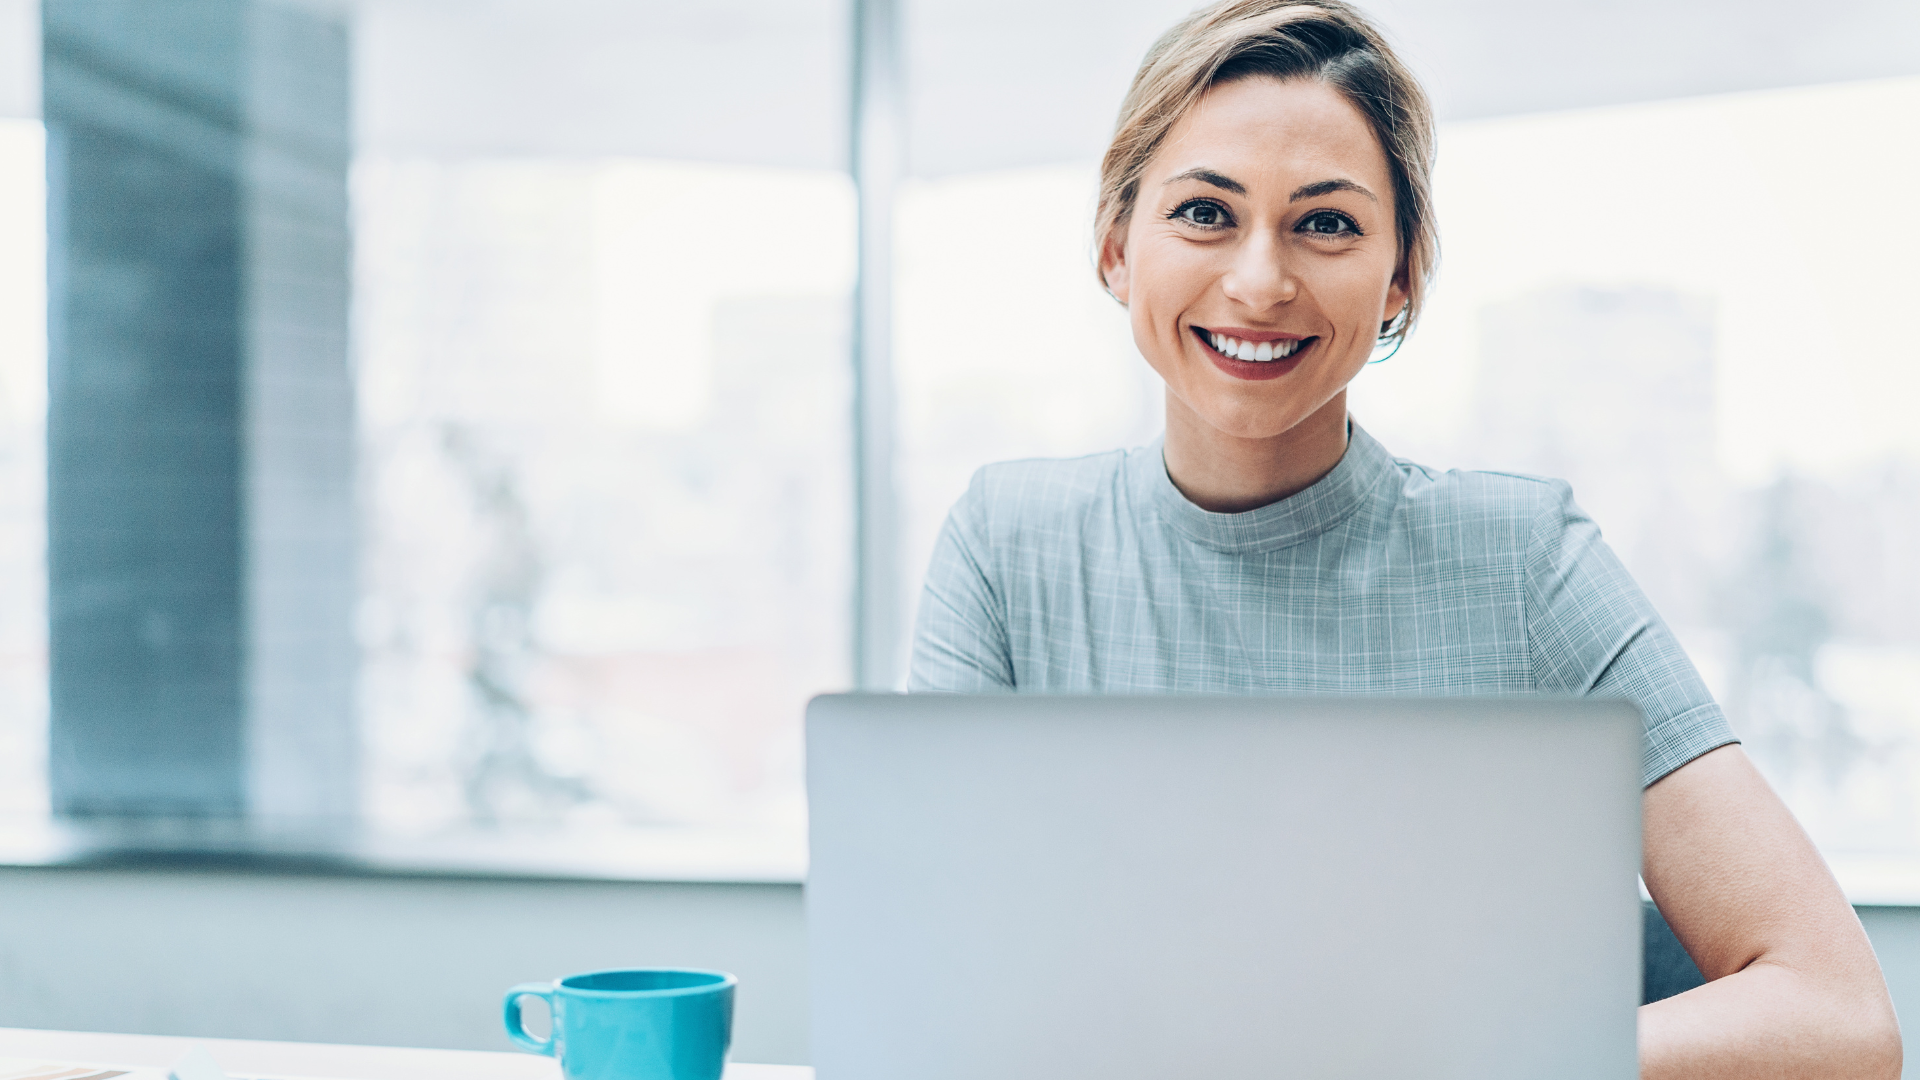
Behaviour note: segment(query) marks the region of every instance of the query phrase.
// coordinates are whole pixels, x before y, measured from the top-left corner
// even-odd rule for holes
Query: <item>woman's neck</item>
[[[1246,438],[1229,435],[1208,424],[1171,393],[1167,398],[1167,425],[1164,453],[1169,478],[1187,499],[1203,509],[1219,513],[1240,512],[1271,504],[1309,487],[1332,470],[1344,455],[1349,437],[1344,389],[1319,410],[1283,433],[1270,437]]]

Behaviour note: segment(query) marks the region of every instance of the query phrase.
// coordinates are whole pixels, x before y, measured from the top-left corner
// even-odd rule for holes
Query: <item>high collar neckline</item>
[[[1276,502],[1243,512],[1217,513],[1203,509],[1187,499],[1169,478],[1164,461],[1164,434],[1134,458],[1135,485],[1166,522],[1189,539],[1205,547],[1225,553],[1242,554],[1278,550],[1309,540],[1343,521],[1363,505],[1380,480],[1396,467],[1390,454],[1358,425],[1350,421],[1348,445],[1337,466],[1310,486]]]

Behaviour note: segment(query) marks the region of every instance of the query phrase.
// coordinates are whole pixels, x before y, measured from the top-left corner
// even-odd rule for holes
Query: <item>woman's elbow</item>
[[[1899,1080],[1903,1066],[1903,1041],[1895,1010],[1884,984],[1876,971],[1872,986],[1863,988],[1840,1007],[1834,1028],[1829,1032],[1832,1061],[1836,1068],[1821,1075],[1857,1077],[1861,1080]]]
[[[1903,1070],[1903,1042],[1898,1022],[1890,1001],[1883,990],[1879,996],[1878,1007],[1871,1009],[1856,1038],[1856,1059],[1860,1064],[1858,1075],[1867,1080],[1898,1080]]]

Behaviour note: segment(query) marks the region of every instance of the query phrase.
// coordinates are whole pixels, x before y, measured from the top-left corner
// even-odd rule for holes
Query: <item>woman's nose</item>
[[[1273,236],[1256,234],[1239,245],[1223,282],[1224,290],[1229,298],[1254,310],[1262,310],[1291,301],[1297,291],[1297,285],[1286,263],[1282,246]]]

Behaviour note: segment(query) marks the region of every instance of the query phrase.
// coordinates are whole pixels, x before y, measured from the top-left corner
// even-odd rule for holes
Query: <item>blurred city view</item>
[[[848,350],[852,193],[845,177],[824,173],[621,160],[588,162],[362,159],[355,176],[363,499],[362,704],[368,814],[387,827],[418,829],[454,824],[792,826],[801,819],[799,708],[812,693],[846,685],[851,545]]]
[[[832,170],[623,157],[415,155],[364,151],[354,165],[354,342],[360,434],[363,807],[375,825],[413,831],[464,825],[688,825],[792,829],[803,817],[799,720],[807,697],[848,684],[852,532],[848,339],[855,203],[848,177]],[[1920,167],[1920,79],[1895,79],[1454,124],[1443,128],[1438,184],[1444,258],[1426,321],[1403,351],[1363,372],[1353,391],[1354,416],[1394,452],[1425,464],[1564,476],[1683,640],[1759,763],[1829,854],[1920,863],[1920,431],[1920,349],[1900,320],[1920,290],[1920,206],[1903,197]],[[1160,424],[1161,394],[1089,263],[1093,162],[911,180],[899,202],[895,338],[905,565],[916,587],[941,519],[976,467],[994,459],[1093,452],[1152,439]],[[45,814],[44,332],[43,161],[38,123],[0,123],[0,682],[0,812]]]

